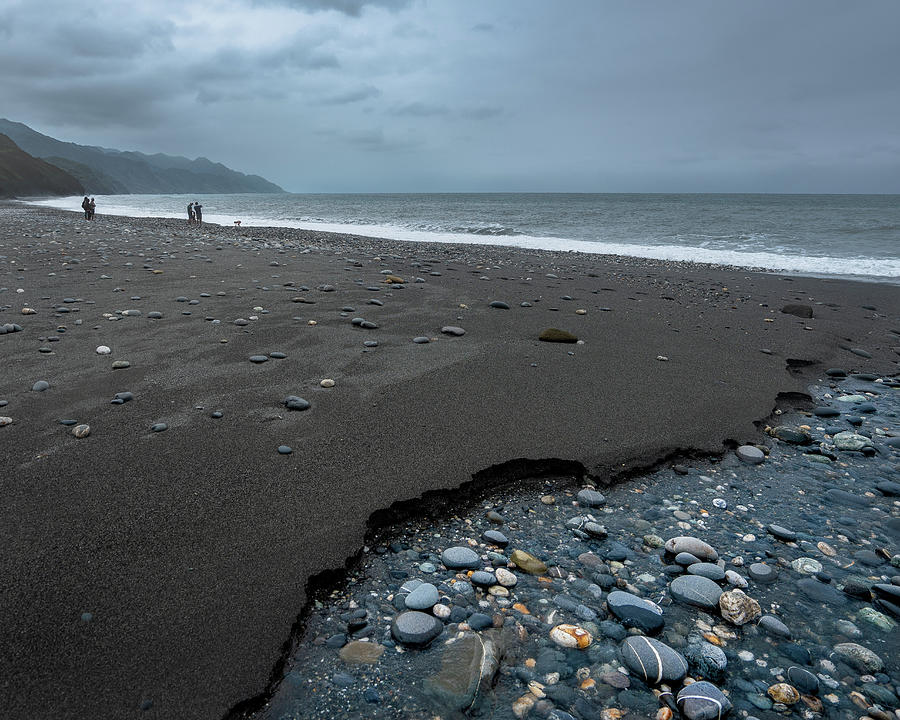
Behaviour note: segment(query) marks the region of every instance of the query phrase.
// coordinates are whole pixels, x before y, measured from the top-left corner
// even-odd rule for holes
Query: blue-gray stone
[[[700,681],[682,688],[678,693],[676,702],[683,715],[688,720],[722,720],[731,710],[733,706],[729,699],[712,683],[705,681]]]
[[[430,583],[421,583],[406,596],[405,601],[406,608],[412,610],[426,610],[432,608],[439,600],[439,593],[436,587]]]
[[[687,566],[687,574],[699,576],[718,582],[725,579],[725,571],[716,564],[700,562]]]
[[[417,646],[423,646],[428,644],[442,632],[443,628],[442,622],[433,616],[419,611],[409,610],[396,615],[392,623],[391,632],[394,639],[404,645]]]
[[[34,383],[31,389],[36,392],[41,392],[45,391],[50,388],[50,384],[46,381],[40,380]]]
[[[290,395],[285,398],[284,403],[285,407],[291,410],[302,411],[309,409],[311,405],[308,401],[297,396]]]
[[[475,585],[486,587],[492,586],[497,584],[497,579],[493,573],[486,571],[479,570],[474,572],[469,579]]]
[[[605,502],[605,497],[599,492],[593,489],[586,488],[579,491],[577,495],[577,499],[580,504],[592,507],[601,507]]]
[[[705,577],[694,575],[685,575],[674,578],[669,587],[669,591],[673,598],[684,603],[710,610],[717,609],[719,598],[723,591],[715,582]]]
[[[253,355],[249,357],[250,362],[257,364],[264,363],[268,361],[268,356],[264,355]]]
[[[772,566],[762,563],[753,563],[748,568],[748,573],[751,579],[760,583],[770,583],[775,581],[778,575],[777,570]]]
[[[456,546],[445,549],[442,553],[441,560],[446,567],[450,569],[475,569],[481,567],[481,562],[479,557],[474,551],[469,548],[461,546]]]
[[[500,531],[489,529],[482,534],[482,539],[486,542],[502,548],[507,546],[509,542],[508,538]]]

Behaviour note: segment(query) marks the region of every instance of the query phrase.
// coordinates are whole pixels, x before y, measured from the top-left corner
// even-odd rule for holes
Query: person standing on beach
[[[195,201],[194,204],[194,214],[195,220],[198,225],[202,225],[202,206],[199,202]]]
[[[187,207],[188,219],[189,224],[192,224],[195,220],[194,203],[189,203]]]
[[[85,196],[81,205],[84,212],[84,219],[89,221],[90,217],[90,202],[89,197]]]
[[[88,214],[89,215],[88,220],[94,220],[96,204],[94,198],[90,198]]]

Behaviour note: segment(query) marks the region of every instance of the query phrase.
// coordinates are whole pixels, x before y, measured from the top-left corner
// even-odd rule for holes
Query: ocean
[[[900,283],[900,195],[652,194],[496,194],[316,194],[128,195],[96,196],[98,216],[105,214],[150,217],[186,217],[186,205],[193,200],[202,201],[204,221],[230,226],[239,219],[243,227],[276,226],[347,233],[415,242],[477,243],[735,265],[813,276],[833,276]],[[80,211],[81,197],[35,200],[33,204]]]

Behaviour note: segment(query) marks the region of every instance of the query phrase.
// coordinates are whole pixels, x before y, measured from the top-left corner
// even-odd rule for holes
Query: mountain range
[[[22,151],[61,170],[78,181],[83,189],[69,194],[114,194],[207,193],[282,193],[283,189],[259,176],[241,173],[202,157],[192,160],[185,157],[117,150],[62,141],[42,134],[21,123],[0,118],[0,134],[4,134]],[[48,185],[45,191],[31,194],[60,194]]]
[[[53,165],[30,155],[22,150],[6,135],[0,134],[0,198],[41,195],[80,195],[85,191],[80,181],[68,173]]]

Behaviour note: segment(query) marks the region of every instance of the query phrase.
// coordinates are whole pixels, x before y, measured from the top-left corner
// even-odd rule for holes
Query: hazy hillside
[[[82,184],[72,175],[57,167],[34,157],[23,151],[6,135],[0,134],[0,197],[12,197],[58,195],[81,195],[84,191]]]
[[[21,123],[0,119],[0,133],[5,133],[22,149],[33,156],[50,160],[78,179],[91,194],[130,193],[273,193],[284,192],[282,188],[256,175],[246,175],[204,158],[191,159],[161,154],[150,155],[132,151],[122,151],[94,146],[85,146],[58,140],[35,131]]]

